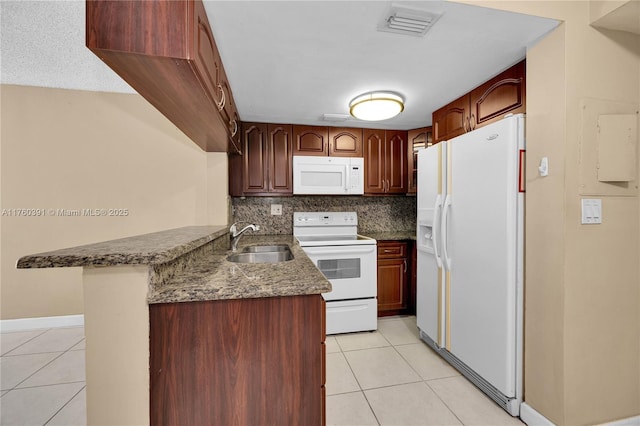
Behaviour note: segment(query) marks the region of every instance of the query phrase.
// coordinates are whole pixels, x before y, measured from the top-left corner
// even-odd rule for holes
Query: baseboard
[[[530,406],[524,401],[520,406],[520,416],[521,420],[529,426],[556,426],[545,417]]]
[[[603,424],[602,426],[640,426],[640,416],[634,416],[636,417],[632,417],[611,422]]]
[[[5,320],[0,320],[0,332],[15,332],[42,329],[68,327],[84,326],[84,315],[70,315],[66,316],[42,317],[32,318],[28,318]]]
[[[525,402],[520,405],[520,419],[529,426],[554,426],[554,424],[545,417],[530,406]],[[637,416],[601,424],[600,426],[640,426],[640,416]]]

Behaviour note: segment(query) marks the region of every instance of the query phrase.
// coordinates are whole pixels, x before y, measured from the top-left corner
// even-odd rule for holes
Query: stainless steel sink
[[[232,254],[227,257],[227,261],[238,263],[277,263],[295,259],[287,246],[286,251],[255,252],[247,252]]]
[[[262,245],[248,246],[243,248],[242,252],[247,253],[251,253],[274,252],[281,252],[290,251],[289,246],[285,244],[279,244],[275,245]]]

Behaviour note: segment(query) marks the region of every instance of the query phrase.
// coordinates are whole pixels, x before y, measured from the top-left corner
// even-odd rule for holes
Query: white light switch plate
[[[582,199],[582,224],[602,224],[602,199]]]
[[[282,215],[282,205],[280,204],[271,204],[271,215]]]

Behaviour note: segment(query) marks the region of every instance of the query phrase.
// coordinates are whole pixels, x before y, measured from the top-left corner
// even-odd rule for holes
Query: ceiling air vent
[[[416,36],[424,36],[427,32],[440,17],[442,15],[426,11],[392,5],[391,10],[385,16],[383,20],[378,26],[378,31],[390,32]]]
[[[349,120],[350,120],[351,116],[347,114],[348,115],[342,114],[338,114],[326,113],[324,114],[323,115],[323,119],[324,121],[335,122],[343,122]]]

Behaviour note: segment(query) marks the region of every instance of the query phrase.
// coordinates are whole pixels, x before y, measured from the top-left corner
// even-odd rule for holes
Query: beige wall
[[[16,270],[15,261],[23,255],[189,225],[227,224],[227,166],[225,153],[205,153],[138,95],[92,92],[3,85],[1,89],[1,209],[34,208],[49,209],[126,208],[130,212],[124,217],[65,217],[49,214],[39,217],[1,216],[1,319],[7,319],[77,314],[83,313],[82,268]]]
[[[566,131],[564,53],[565,29],[563,24],[527,54],[527,154],[526,209],[525,310],[525,371],[524,384],[525,402],[536,401],[535,408],[544,413],[560,413],[564,404],[564,393],[563,368],[565,331],[563,326],[565,249],[566,241],[563,230],[565,225],[565,146],[561,142]],[[548,177],[542,178],[535,173],[541,158],[547,156],[551,172]],[[556,415],[548,417],[558,424],[562,423]],[[533,89],[544,87],[544,93]]]
[[[583,134],[588,117],[580,105],[601,106],[604,114],[613,105],[637,105],[640,99],[640,37],[634,34],[596,29],[589,26],[591,12],[589,2],[474,1],[469,3],[562,20],[562,25],[527,53],[527,160],[525,348],[525,402],[556,424],[593,424],[640,415],[640,272],[638,268],[640,232],[637,180],[624,197],[610,184],[599,184],[597,191],[586,196],[584,186],[589,186],[588,174],[594,172],[583,159],[595,149],[585,141],[594,135]],[[580,225],[580,202],[582,198],[601,198],[603,205],[603,225]],[[536,166],[542,156],[550,157],[550,177],[539,178]]]

